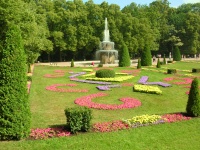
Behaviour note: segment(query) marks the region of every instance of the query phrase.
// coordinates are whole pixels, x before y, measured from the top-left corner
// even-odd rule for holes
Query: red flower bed
[[[129,125],[119,120],[120,121],[105,122],[101,123],[97,123],[93,124],[93,130],[96,132],[109,132],[121,130],[125,129],[129,129],[130,128]]]
[[[65,73],[65,71],[61,70],[55,70],[55,72],[54,70],[55,74],[45,74],[44,77],[51,78],[63,77]]]
[[[31,132],[29,137],[32,139],[36,140],[37,139],[45,139],[49,138],[58,137],[69,136],[70,134],[70,132],[66,131],[65,131],[63,127],[59,128],[49,128],[41,129],[39,128],[35,129],[31,129]]]
[[[168,81],[179,80],[183,80],[183,82],[173,82],[173,84],[181,85],[186,84],[191,84],[192,83],[192,79],[190,78],[180,78],[170,77],[168,78],[164,78],[164,81]]]
[[[117,105],[115,104],[101,104],[93,102],[92,103],[92,99],[99,97],[107,96],[107,94],[103,93],[95,93],[97,94],[93,94],[86,96],[85,96],[78,98],[75,100],[75,104],[77,104],[81,106],[85,106],[90,108],[101,109],[108,110],[123,109],[132,108],[136,107],[141,106],[141,102],[140,101],[133,98],[128,97],[122,98],[119,99],[124,103],[122,104]]]
[[[55,85],[47,86],[46,89],[47,90],[59,92],[88,92],[88,90],[86,89],[66,89],[56,88],[60,86],[65,86],[74,87],[78,85],[76,84],[53,84]]]
[[[166,121],[164,122],[166,122],[170,123],[180,121],[186,120],[190,120],[191,118],[192,117],[187,117],[182,114],[178,113],[176,114],[166,114],[161,117]]]
[[[122,83],[122,86],[133,86],[133,84],[131,83]]]

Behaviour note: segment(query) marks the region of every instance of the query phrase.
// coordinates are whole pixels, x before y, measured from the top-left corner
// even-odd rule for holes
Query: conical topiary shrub
[[[144,49],[141,54],[141,66],[151,66],[152,64],[152,59],[151,52],[149,46],[146,45]]]
[[[179,48],[176,46],[173,52],[173,61],[180,61],[181,59],[181,54]]]
[[[131,65],[130,62],[130,57],[128,49],[125,43],[123,43],[123,47],[119,61],[119,67],[129,67]]]
[[[137,69],[140,69],[141,67],[141,61],[139,57],[138,60]]]
[[[186,108],[186,111],[189,116],[200,116],[200,99],[198,85],[198,80],[196,77],[192,82],[191,87],[189,93],[188,100]]]
[[[163,65],[167,64],[166,59],[164,54],[163,63]]]
[[[19,140],[28,137],[30,132],[30,107],[28,98],[27,83],[27,74],[26,57],[23,45],[20,28],[13,24],[9,24],[8,28],[6,33],[1,40],[2,43],[4,43],[1,48],[0,55],[0,140]]]
[[[158,59],[156,67],[158,68],[161,68],[160,61],[159,57]]]
[[[74,60],[72,58],[71,63],[71,67],[74,67]]]

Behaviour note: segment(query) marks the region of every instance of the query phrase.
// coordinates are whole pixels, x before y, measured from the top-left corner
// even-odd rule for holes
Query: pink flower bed
[[[124,109],[132,108],[136,107],[141,106],[141,102],[140,101],[133,98],[127,97],[123,98],[119,98],[121,99],[119,100],[123,102],[123,104],[115,105],[117,104],[101,104],[93,102],[92,103],[92,99],[99,97],[107,96],[109,94],[101,93],[95,93],[97,94],[93,94],[86,96],[85,96],[78,98],[75,100],[75,104],[77,104],[81,106],[85,106],[90,108],[101,109],[107,110]]]
[[[190,78],[179,78],[172,77],[168,78],[164,78],[164,81],[168,81],[179,80],[183,80],[183,82],[173,82],[173,84],[181,85],[186,84],[191,84],[192,83],[192,79]]]
[[[65,73],[65,71],[61,70],[55,70],[55,72],[54,70],[55,74],[45,74],[44,77],[51,78],[63,77]]]
[[[178,113],[176,114],[166,114],[161,117],[166,121],[164,122],[166,122],[170,123],[180,121],[186,120],[190,120],[191,118],[192,117],[187,117],[182,114]]]
[[[68,89],[56,88],[60,86],[65,86],[74,87],[78,85],[76,84],[53,84],[55,85],[47,86],[46,89],[47,90],[58,92],[88,92],[88,90],[86,89]]]
[[[60,137],[69,136],[70,134],[70,132],[66,131],[65,131],[63,127],[59,128],[48,128],[42,129],[38,128],[34,129],[31,129],[31,132],[29,137],[32,139],[44,139],[56,137]]]
[[[119,120],[117,121],[106,122],[100,123],[96,123],[92,125],[94,126],[92,126],[94,131],[97,132],[109,132],[121,130],[125,129],[129,129],[130,128],[129,125]]]

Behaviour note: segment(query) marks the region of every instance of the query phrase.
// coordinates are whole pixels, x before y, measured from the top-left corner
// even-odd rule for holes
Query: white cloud
[[[183,0],[185,4],[186,3],[200,3],[200,0]]]

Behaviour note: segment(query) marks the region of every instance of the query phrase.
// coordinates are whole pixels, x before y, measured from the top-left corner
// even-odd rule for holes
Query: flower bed
[[[84,80],[80,80],[76,78],[73,78],[69,80],[83,83],[85,83],[95,84],[108,85],[112,83],[108,82],[102,82],[98,81]]]
[[[171,84],[160,82],[147,82],[148,80],[148,76],[142,76],[138,82],[139,84],[152,85],[158,85],[163,87],[167,87],[171,86]]]
[[[55,74],[45,74],[44,77],[48,78],[52,78],[63,77],[65,73],[65,71],[61,70],[55,70],[55,72],[54,70]]]
[[[90,108],[101,109],[107,110],[124,109],[132,108],[136,107],[141,106],[141,102],[139,100],[132,98],[129,97],[121,98],[120,99],[121,102],[122,100],[123,104],[115,105],[117,104],[101,104],[93,102],[92,103],[92,99],[99,97],[107,96],[107,94],[103,93],[95,93],[97,94],[93,94],[86,96],[85,96],[78,98],[75,100],[75,104],[77,104],[81,106],[85,106]]]
[[[106,122],[101,123],[97,123],[93,124],[93,131],[98,132],[109,132],[121,130],[125,129],[129,129],[130,128],[129,125],[124,122],[120,120],[116,121]]]
[[[142,76],[138,82],[139,84],[143,84],[147,82],[148,80],[148,76]]]
[[[180,121],[186,120],[190,120],[191,118],[192,117],[187,117],[180,113],[175,113],[177,114],[166,114],[161,117],[166,121],[164,122],[166,122],[170,123]]]
[[[73,72],[69,72],[70,74],[74,74],[68,77],[70,78],[74,78],[78,76],[86,74],[86,72],[81,72],[75,73]]]
[[[133,86],[133,91],[140,92],[148,93],[157,94],[162,94],[162,92],[158,87],[143,85],[139,85],[137,84]]]
[[[124,122],[129,125],[129,126],[133,128],[138,127],[152,125],[157,124],[164,123],[164,119],[162,119],[162,117],[158,115],[140,115],[142,116],[137,116],[130,119],[123,120],[123,122]]]
[[[46,89],[47,90],[59,92],[88,92],[88,90],[86,89],[66,89],[56,88],[60,86],[65,86],[74,87],[78,85],[75,84],[53,84],[55,85],[47,86]]]
[[[32,139],[36,140],[39,139],[44,139],[56,137],[70,136],[70,132],[64,130],[64,127],[60,127],[62,128],[47,128],[43,129],[39,128],[35,129],[31,129],[31,132],[29,137]]]
[[[131,83],[122,83],[122,86],[133,86],[133,84]]]
[[[98,81],[102,81],[115,82],[121,82],[127,80],[128,80],[134,77],[135,76],[120,76],[122,77],[108,78],[96,78],[98,77],[92,78],[86,78],[86,80],[91,80]]]
[[[106,85],[104,86],[97,86],[96,88],[103,91],[110,90],[110,88],[117,88],[122,86],[118,85]]]
[[[181,85],[186,84],[191,84],[192,83],[192,79],[190,78],[181,78],[172,77],[168,78],[164,78],[164,81],[168,81],[179,80],[183,80],[183,82],[173,82],[173,84]]]

